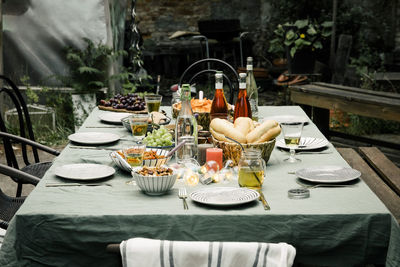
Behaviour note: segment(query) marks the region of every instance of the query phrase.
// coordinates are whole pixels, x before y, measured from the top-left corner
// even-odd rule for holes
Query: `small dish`
[[[339,183],[348,182],[359,178],[362,175],[359,171],[352,168],[339,166],[331,166],[322,166],[306,168],[295,171],[296,176],[304,180],[312,182],[323,183]]]
[[[162,195],[166,193],[172,188],[175,183],[177,179],[177,174],[174,170],[172,175],[158,176],[145,176],[138,173],[139,170],[136,169],[131,172],[132,175],[137,184],[142,191],[147,194],[156,196],[157,195]],[[153,169],[155,168],[151,168],[149,169]]]

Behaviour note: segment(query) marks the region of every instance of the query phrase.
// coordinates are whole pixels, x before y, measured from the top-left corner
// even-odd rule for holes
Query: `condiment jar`
[[[265,161],[261,158],[261,151],[256,149],[247,149],[242,152],[242,156],[238,164],[239,171],[238,178],[239,186],[254,189],[256,190],[261,189],[265,177],[266,169],[266,165]]]

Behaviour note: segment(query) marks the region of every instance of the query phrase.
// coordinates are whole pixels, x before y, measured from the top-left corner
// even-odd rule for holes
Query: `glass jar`
[[[257,190],[261,189],[265,177],[266,169],[266,162],[262,159],[260,150],[252,149],[247,149],[242,152],[242,156],[240,160],[238,165],[239,171],[238,178],[239,186],[253,189]]]

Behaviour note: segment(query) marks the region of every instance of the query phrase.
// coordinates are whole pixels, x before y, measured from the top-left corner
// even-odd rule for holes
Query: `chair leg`
[[[22,193],[22,186],[23,184],[22,183],[18,183],[16,197],[20,197]]]

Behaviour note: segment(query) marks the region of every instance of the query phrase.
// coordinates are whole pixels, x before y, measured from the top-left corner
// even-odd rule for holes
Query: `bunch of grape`
[[[145,100],[136,94],[131,93],[127,95],[124,95],[118,94],[108,100],[108,101],[104,100],[100,100],[100,105],[107,107],[111,107],[115,109],[125,109],[131,111],[140,111],[145,109]]]
[[[143,141],[147,146],[151,146],[155,147],[160,146],[171,146],[172,144],[172,136],[164,126],[161,126],[158,130],[154,130],[145,137]]]

